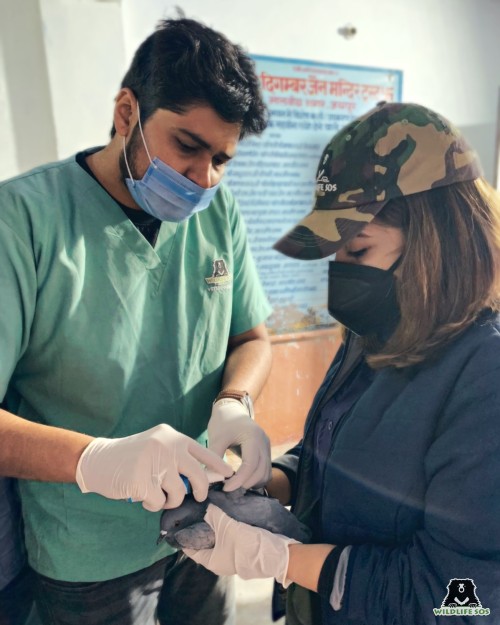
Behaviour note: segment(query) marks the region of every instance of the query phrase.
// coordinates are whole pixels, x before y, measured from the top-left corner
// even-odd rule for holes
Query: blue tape
[[[192,493],[192,489],[190,483],[188,479],[185,475],[181,474],[180,475],[180,476],[184,484],[186,490],[186,494],[188,494]],[[128,503],[134,503],[134,500],[131,498],[127,498],[126,501]]]
[[[189,481],[187,477],[185,475],[181,474],[180,475],[186,489],[186,493],[189,494],[192,492],[191,486]]]

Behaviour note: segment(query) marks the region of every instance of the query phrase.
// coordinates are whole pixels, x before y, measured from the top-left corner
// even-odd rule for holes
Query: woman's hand
[[[299,543],[293,539],[236,521],[227,515],[219,508],[210,503],[204,519],[212,528],[215,534],[215,545],[213,549],[197,550],[184,550],[187,556],[218,575],[231,575],[236,574],[245,579],[268,578],[273,577],[286,587],[291,582],[286,577],[289,559],[289,545]]]
[[[204,519],[212,528],[215,534],[215,545],[213,549],[199,550],[184,550],[187,556],[218,575],[238,575],[244,579],[252,579],[273,577],[286,588],[290,583],[294,582],[313,591],[317,591],[319,577],[325,560],[335,546],[323,544],[307,545],[281,535],[234,520],[217,507],[210,503]]]

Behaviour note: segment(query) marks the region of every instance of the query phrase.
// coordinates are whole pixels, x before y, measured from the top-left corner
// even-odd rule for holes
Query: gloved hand
[[[130,499],[134,501],[141,501],[144,508],[150,511],[158,511],[163,508],[175,508],[181,504],[187,491],[179,474],[185,475],[191,484],[194,497],[198,501],[203,501],[207,496],[209,483],[207,475],[200,463],[226,477],[233,474],[233,469],[214,453],[166,424],[161,424],[138,434],[116,439],[96,438],[86,447],[79,460],[76,472],[76,482],[83,493],[94,492],[111,499]]]
[[[224,486],[224,491],[232,491],[242,486],[248,488],[264,486],[271,479],[271,457],[270,442],[264,431],[251,419],[246,407],[238,399],[224,398],[214,403],[208,426],[208,448],[222,457],[228,448],[237,445],[241,446],[242,463],[236,473]]]
[[[218,575],[230,575],[237,574],[243,579],[252,579],[273,577],[286,588],[292,582],[286,578],[289,561],[289,544],[299,544],[296,540],[236,521],[227,515],[219,507],[209,504],[204,519],[212,528],[215,534],[215,546],[211,549],[196,550],[184,549],[184,553],[193,560]]]

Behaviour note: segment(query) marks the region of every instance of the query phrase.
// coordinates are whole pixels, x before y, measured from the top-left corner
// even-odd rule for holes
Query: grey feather
[[[215,536],[213,530],[203,520],[209,503],[216,505],[235,520],[304,542],[308,542],[310,538],[310,531],[304,524],[300,523],[296,517],[276,499],[268,497],[255,490],[246,490],[242,488],[232,492],[227,493],[222,490],[223,483],[218,483],[211,486],[206,501],[198,502],[190,495],[186,496],[182,505],[177,508],[163,511],[160,524],[161,530],[158,542],[165,540],[172,546],[177,548],[204,549],[212,548],[215,543]]]

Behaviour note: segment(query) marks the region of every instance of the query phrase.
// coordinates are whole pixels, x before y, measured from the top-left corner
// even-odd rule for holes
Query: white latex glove
[[[212,528],[215,534],[215,546],[211,549],[197,550],[183,549],[184,553],[193,560],[218,575],[230,575],[237,574],[243,579],[252,579],[273,577],[286,588],[292,582],[286,578],[289,561],[289,544],[299,544],[296,540],[236,521],[227,515],[219,508],[209,503],[204,519]]]
[[[192,439],[165,424],[161,424],[138,434],[116,439],[97,438],[90,443],[83,452],[77,465],[76,482],[83,493],[94,492],[111,499],[130,499],[135,502],[140,500],[145,509],[153,512],[165,508],[175,508],[181,504],[186,493],[186,488],[179,474],[185,475],[191,484],[194,498],[199,501],[205,500],[208,492],[209,481],[206,473],[200,463],[226,477],[233,474],[233,469],[218,456]]]
[[[228,448],[238,445],[241,447],[241,453],[242,463],[233,477],[227,481],[224,487],[224,491],[232,491],[242,486],[245,488],[260,487],[264,486],[271,479],[271,452],[269,439],[263,430],[250,417],[247,409],[238,399],[224,398],[214,403],[208,426],[208,448],[222,457]]]

